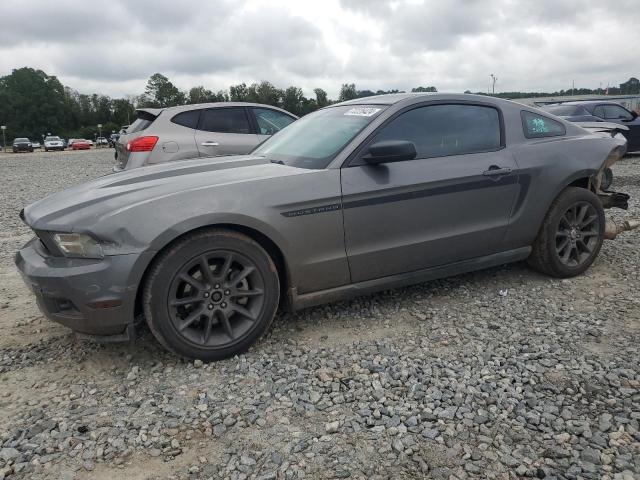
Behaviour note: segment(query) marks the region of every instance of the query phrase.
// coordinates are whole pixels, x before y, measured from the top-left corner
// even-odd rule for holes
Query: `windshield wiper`
[[[282,165],[286,165],[285,164],[282,160],[276,160],[272,159],[271,161],[270,159],[270,163],[278,164]]]

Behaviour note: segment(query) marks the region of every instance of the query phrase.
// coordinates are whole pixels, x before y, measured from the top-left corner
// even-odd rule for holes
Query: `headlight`
[[[101,244],[90,236],[84,234],[72,233],[56,233],[52,235],[52,237],[55,243],[65,256],[71,257],[92,258],[103,258],[104,256]]]

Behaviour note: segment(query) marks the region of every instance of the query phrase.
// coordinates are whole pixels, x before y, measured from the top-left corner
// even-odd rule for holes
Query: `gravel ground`
[[[279,316],[272,331],[245,356],[207,365],[182,360],[165,352],[147,331],[131,345],[100,345],[76,340],[67,329],[43,320],[11,262],[12,253],[31,236],[16,216],[22,205],[66,186],[109,172],[113,152],[0,155],[0,171],[4,184],[0,214],[0,414],[0,478],[191,479],[452,478],[640,479],[640,250],[640,231],[630,232],[614,242],[606,242],[598,260],[584,276],[560,281],[537,275],[520,263]],[[640,157],[630,157],[615,166],[615,188],[633,195],[629,216],[640,217]]]

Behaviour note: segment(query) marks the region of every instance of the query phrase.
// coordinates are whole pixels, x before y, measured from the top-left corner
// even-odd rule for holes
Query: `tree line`
[[[156,73],[149,78],[144,92],[140,95],[115,98],[99,94],[83,94],[65,86],[55,77],[33,68],[24,67],[14,70],[10,74],[0,78],[0,124],[6,126],[6,137],[8,142],[17,137],[25,136],[35,140],[48,133],[66,138],[93,138],[98,132],[97,124],[102,124],[102,135],[107,135],[135,121],[135,108],[152,107],[159,108],[187,104],[235,101],[261,103],[280,107],[297,115],[302,116],[332,103],[387,93],[405,93],[399,90],[359,90],[354,83],[342,84],[338,98],[334,100],[329,99],[326,91],[320,88],[314,89],[313,96],[306,97],[301,88],[294,86],[279,88],[267,81],[249,84],[243,83],[232,85],[226,90],[213,91],[201,86],[196,86],[186,91],[179,90],[164,74]],[[609,89],[608,94],[640,93],[640,80],[633,77],[629,81]],[[505,92],[494,95],[506,98],[516,98],[570,94],[571,90],[556,92],[543,93],[523,92]],[[434,86],[412,88],[411,92],[438,92]],[[600,90],[576,89],[572,93],[579,94],[605,93]]]

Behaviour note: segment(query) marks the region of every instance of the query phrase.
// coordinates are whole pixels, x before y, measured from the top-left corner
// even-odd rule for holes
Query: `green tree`
[[[302,90],[297,87],[291,86],[286,89],[283,94],[282,101],[282,108],[298,116],[303,114],[305,102],[304,103],[305,98]]]
[[[190,89],[189,92],[187,103],[191,104],[206,103],[215,101],[214,98],[215,96],[211,90],[209,90],[202,86],[198,86]]]
[[[167,77],[159,73],[154,73],[149,79],[144,94],[144,102],[153,104],[147,106],[166,107],[184,104],[186,101],[186,97],[184,93],[179,90],[176,86],[171,83]]]
[[[354,99],[358,97],[358,95],[355,84],[343,84],[340,91],[339,98],[340,102],[349,100]]]
[[[0,78],[0,124],[7,126],[6,134],[7,142],[11,141],[17,136],[26,136],[40,139],[42,134],[60,132],[73,127],[75,121],[70,101],[63,86],[55,76],[50,76],[40,70],[25,67],[13,70],[10,75]]]
[[[120,127],[125,125],[129,125],[135,118],[135,111],[134,106],[131,100],[127,98],[122,98],[120,99],[116,99],[112,101],[112,120],[117,126],[114,130],[119,131]]]
[[[248,90],[246,84],[242,83],[243,84],[234,85],[230,86],[229,91],[229,95],[230,101],[235,102],[242,102],[247,101],[248,95]]]
[[[258,84],[256,83],[249,86],[247,90],[247,101],[252,102],[275,106],[281,106],[284,92],[276,87],[268,81],[263,81]]]
[[[327,92],[320,88],[315,88],[314,91],[316,98],[316,104],[318,108],[321,108],[328,105],[329,103],[327,96]]]
[[[437,92],[437,91],[436,87],[432,86],[426,87],[419,86],[421,87],[414,88],[410,91],[413,93],[430,92]]]

